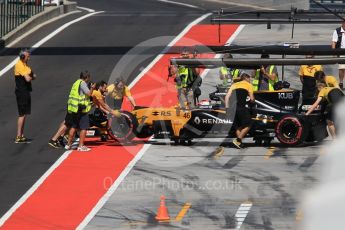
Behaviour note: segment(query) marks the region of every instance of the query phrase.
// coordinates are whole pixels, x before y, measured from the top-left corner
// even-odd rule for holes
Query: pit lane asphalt
[[[47,143],[56,130],[60,122],[64,119],[66,102],[71,85],[78,77],[80,72],[87,69],[91,72],[94,82],[103,79],[107,81],[116,63],[124,53],[139,43],[148,39],[159,36],[176,36],[189,23],[196,18],[205,13],[204,11],[166,4],[150,0],[145,1],[137,0],[120,0],[111,2],[103,0],[93,1],[89,0],[77,1],[80,6],[88,7],[97,11],[105,11],[104,13],[91,17],[72,25],[51,39],[34,52],[29,63],[39,78],[33,82],[32,105],[32,113],[27,119],[25,130],[26,136],[33,139],[32,144],[14,144],[14,139],[16,132],[17,109],[15,100],[14,89],[13,70],[8,71],[5,75],[0,78],[0,123],[1,127],[0,136],[0,217],[4,214],[47,170],[62,154],[64,150],[56,150],[48,147]],[[12,48],[4,52],[0,59],[0,65],[1,69],[13,60],[18,50],[23,47],[29,47],[64,23],[88,13],[84,11],[69,16],[47,25],[35,32],[18,43]],[[139,72],[135,72],[127,79],[129,83]],[[89,52],[89,49],[97,51],[96,56]]]
[[[331,143],[329,139],[324,141],[324,145],[307,145],[290,148],[283,147],[275,141],[268,147],[257,147],[253,146],[251,139],[247,139],[248,148],[241,150],[230,148],[225,148],[223,153],[215,154],[217,147],[222,143],[221,139],[205,139],[195,140],[194,146],[174,146],[169,141],[153,140],[152,145],[105,204],[85,228],[89,230],[101,229],[236,229],[238,222],[236,216],[238,210],[241,204],[253,204],[240,229],[263,229],[267,230],[280,229],[297,229],[303,215],[299,205],[305,191],[312,188],[317,184],[323,158],[323,154],[327,153],[326,149]],[[290,41],[291,31],[291,26],[285,25],[274,25],[271,30],[267,30],[265,25],[247,25],[235,39],[233,44],[242,45],[252,45],[255,37],[255,45],[264,44],[274,44]],[[328,44],[335,25],[297,25],[294,40],[304,44]],[[155,219],[161,194],[166,196],[166,204],[173,222],[167,223],[158,223]],[[201,98],[207,98],[209,93],[214,91],[218,70],[214,70],[209,72],[203,81]],[[301,85],[298,75],[298,67],[290,67],[285,69],[285,79],[291,83],[291,87],[300,89]],[[186,203],[191,203],[191,207],[181,221],[174,220]],[[337,76],[337,66],[325,66],[326,73]],[[111,182],[105,177],[103,186],[110,186]],[[282,68],[278,68],[280,75]]]

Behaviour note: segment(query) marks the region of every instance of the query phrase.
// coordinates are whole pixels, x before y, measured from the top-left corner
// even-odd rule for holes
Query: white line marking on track
[[[238,209],[235,215],[237,223],[237,225],[235,229],[240,229],[243,223],[251,208],[253,204],[251,203],[242,203]]]
[[[167,0],[157,0],[158,2],[162,2],[171,4],[183,6],[196,9],[201,9],[203,8],[193,5],[184,3],[178,2]]]
[[[48,170],[44,173],[42,177],[37,180],[35,184],[15,203],[16,204],[12,206],[11,209],[6,212],[4,216],[1,217],[0,222],[0,227],[4,224],[15,211],[32,195],[37,189],[46,179],[65,159],[69,156],[72,151],[71,149],[70,151],[66,151]]]
[[[71,25],[82,20],[91,16],[99,13],[103,13],[105,11],[97,11],[99,12],[90,13],[71,21],[63,25],[45,37],[32,46],[30,50],[31,52],[42,45],[43,44]],[[0,77],[2,76],[8,71],[12,68],[19,59],[17,56],[10,64],[9,64],[3,69],[0,72]]]
[[[151,144],[145,144],[143,147],[126,167],[119,176],[109,189],[98,202],[91,211],[84,219],[79,225],[76,229],[82,229],[86,227],[87,225],[96,214],[104,205],[116,190],[121,183],[125,178],[127,175],[136,164],[142,157],[149,148],[150,148]]]
[[[92,13],[97,12],[93,9],[87,8],[85,7],[77,6],[78,9],[84,10],[90,12],[88,13]]]
[[[64,14],[61,15],[53,18],[52,19],[38,25],[32,29],[25,33],[21,36],[17,38],[9,44],[5,46],[7,47],[5,48],[11,47],[24,38],[32,33],[36,31],[40,28],[48,24],[58,20],[64,17],[71,15],[72,14],[79,13],[82,11],[77,10],[75,11],[74,11]]]

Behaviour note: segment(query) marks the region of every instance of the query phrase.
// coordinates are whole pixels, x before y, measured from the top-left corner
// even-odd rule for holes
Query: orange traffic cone
[[[157,214],[155,218],[158,221],[169,221],[170,219],[167,208],[165,204],[165,196],[162,195],[160,198],[160,207],[158,209]]]

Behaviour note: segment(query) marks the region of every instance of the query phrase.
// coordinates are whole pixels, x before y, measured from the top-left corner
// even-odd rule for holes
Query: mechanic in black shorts
[[[48,143],[51,147],[56,148],[60,148],[65,146],[63,139],[68,129],[72,127],[72,124],[78,123],[78,116],[75,115],[77,114],[69,113],[67,112],[64,120],[60,125],[57,131],[54,135],[49,141]]]
[[[239,149],[243,148],[242,140],[250,130],[252,122],[250,110],[247,106],[246,108],[247,100],[248,95],[252,104],[255,100],[253,92],[253,87],[250,82],[250,74],[243,72],[240,77],[242,80],[233,84],[230,88],[225,98],[225,106],[228,112],[230,108],[230,102],[236,102],[236,109],[235,116],[233,124],[236,130],[236,134],[237,138],[233,140],[234,146]]]
[[[339,89],[341,88],[333,87],[328,87],[323,83],[317,83],[317,87],[319,91],[318,97],[317,99],[307,112],[306,115],[310,115],[321,102],[325,102],[326,104],[326,109],[325,109],[327,125],[330,133],[333,139],[336,137],[336,133],[334,112],[335,108],[340,101],[343,100],[344,93]]]
[[[17,123],[17,134],[15,139],[15,143],[29,143],[29,141],[24,135],[24,130],[25,120],[27,115],[31,114],[31,94],[32,88],[31,81],[35,79],[35,75],[33,73],[31,69],[28,65],[28,61],[30,56],[29,50],[22,50],[19,55],[19,59],[14,68],[15,82],[16,86],[15,91],[18,110],[19,115]]]

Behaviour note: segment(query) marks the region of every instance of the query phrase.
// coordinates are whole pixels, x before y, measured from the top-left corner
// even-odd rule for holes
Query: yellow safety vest
[[[259,89],[260,70],[261,69],[257,69],[256,72],[255,77],[252,83],[253,87],[254,92],[255,91],[258,91]],[[278,83],[278,77],[274,80],[268,79],[269,91],[274,91],[274,85],[277,81]],[[269,69],[269,74],[272,74],[273,70],[275,66],[273,65],[271,65]]]
[[[177,83],[176,86],[178,89],[181,88],[186,88],[187,86],[188,79],[189,75],[189,71],[188,68],[180,66],[178,69],[178,76],[176,76],[180,78],[180,83]],[[181,76],[183,75],[185,76],[181,79],[180,75]]]
[[[80,85],[82,81],[83,80],[79,79],[73,84],[69,95],[68,104],[68,113],[77,113],[79,109],[79,105],[83,107],[82,113],[88,113],[91,109],[91,102],[88,96],[84,94],[85,95],[80,95],[79,92]]]
[[[236,78],[240,78],[239,77],[240,70],[238,69],[232,69],[230,73],[229,72],[228,68],[224,67],[222,67],[221,66],[220,71],[222,75],[227,75],[228,78],[231,73],[231,75],[233,80],[238,79]],[[228,80],[229,79],[225,78],[223,80],[223,86],[227,86],[228,84]]]

